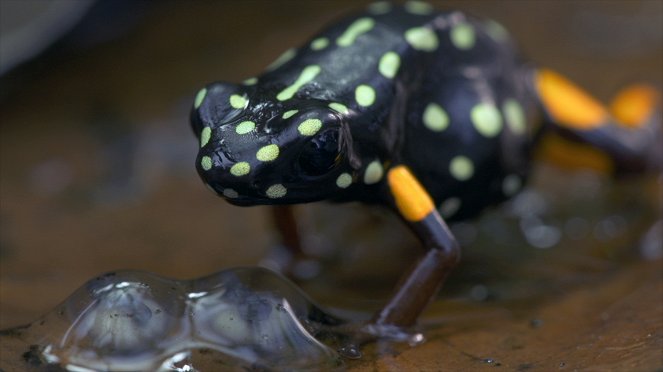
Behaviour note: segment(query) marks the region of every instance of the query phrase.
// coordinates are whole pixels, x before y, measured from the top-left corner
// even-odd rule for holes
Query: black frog
[[[373,4],[363,13],[342,20],[309,39],[303,46],[288,50],[261,74],[240,84],[211,83],[197,94],[190,120],[201,145],[196,168],[207,186],[231,203],[243,206],[262,204],[285,205],[323,200],[352,201],[384,205],[395,211],[421,240],[428,251],[400,283],[390,301],[373,317],[373,323],[400,326],[412,325],[460,258],[460,248],[444,222],[470,218],[488,206],[506,200],[518,192],[527,178],[534,148],[540,145],[545,133],[554,132],[565,141],[598,149],[600,166],[618,174],[643,171],[656,165],[660,128],[659,93],[647,85],[633,85],[618,95],[609,110],[557,72],[534,66],[521,57],[505,29],[496,22],[478,19],[457,11],[439,12],[423,2],[411,1],[401,6],[383,2]]]

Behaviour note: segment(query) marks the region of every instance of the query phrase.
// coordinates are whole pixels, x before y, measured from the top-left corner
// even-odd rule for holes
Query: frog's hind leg
[[[534,87],[547,117],[547,122],[555,134],[543,137],[540,152],[544,157],[565,165],[573,163],[611,172],[623,173],[640,172],[647,169],[662,169],[661,153],[663,145],[661,118],[660,94],[655,88],[642,84],[630,86],[618,93],[609,109],[561,75],[551,70],[543,69],[536,72],[534,80]]]
[[[460,247],[444,221],[435,208],[431,198],[408,168],[400,164],[388,170],[387,183],[389,191],[389,199],[394,208],[422,241],[427,250],[425,254],[402,279],[398,285],[396,291],[386,305],[373,317],[372,324],[379,326],[392,326],[407,327],[413,325],[426,306],[435,296],[449,274],[456,265],[460,257]]]

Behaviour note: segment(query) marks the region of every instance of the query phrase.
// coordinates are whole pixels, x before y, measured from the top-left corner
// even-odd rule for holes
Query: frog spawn
[[[190,281],[177,281],[146,273],[129,271],[109,274],[91,280],[69,297],[64,303],[41,319],[27,326],[5,331],[0,334],[3,344],[15,347],[25,361],[34,366],[57,365],[71,371],[105,370],[125,371],[134,370],[170,370],[189,371],[212,368],[332,369],[341,367],[341,358],[333,349],[319,341],[317,337],[333,342],[337,339],[327,330],[343,321],[324,312],[293,284],[277,274],[262,268],[241,268],[221,272],[207,277]]]

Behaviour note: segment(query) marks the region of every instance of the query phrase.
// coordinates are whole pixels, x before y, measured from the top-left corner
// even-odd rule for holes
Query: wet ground
[[[254,265],[266,257],[275,239],[264,207],[244,209],[227,205],[206,190],[192,167],[197,146],[186,121],[194,93],[205,83],[216,79],[240,81],[253,75],[289,47],[299,43],[324,24],[356,6],[357,2],[165,2],[158,5],[106,10],[113,30],[125,30],[92,40],[78,36],[4,78],[0,98],[0,329],[28,323],[48,312],[91,277],[119,269],[135,269],[179,279],[200,277],[229,267]],[[423,345],[375,344],[366,348],[363,359],[345,362],[358,370],[453,370],[500,368],[510,370],[656,370],[663,367],[663,290],[660,222],[660,183],[653,177],[615,182],[590,173],[568,172],[540,165],[531,186],[511,204],[487,212],[482,218],[453,228],[464,246],[464,260],[437,302],[431,305],[420,323],[427,340]],[[534,62],[561,70],[606,101],[620,86],[637,79],[661,83],[663,6],[658,2],[444,1],[444,7],[456,7],[499,20],[508,27]],[[300,284],[308,294],[324,306],[367,314],[380,307],[398,276],[421,249],[397,220],[383,212],[352,205],[311,205],[299,209],[309,245],[323,258],[321,276]],[[1,363],[20,357],[3,347]]]

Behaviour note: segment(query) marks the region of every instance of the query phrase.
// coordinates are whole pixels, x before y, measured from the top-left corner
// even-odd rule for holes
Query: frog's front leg
[[[307,254],[303,247],[299,225],[293,211],[294,207],[290,205],[276,205],[271,208],[271,215],[273,223],[279,235],[279,243],[268,258],[263,261],[264,265],[274,269],[276,269],[293,280],[308,279],[318,274],[319,270],[319,265],[316,259]]]
[[[400,281],[395,292],[388,302],[373,318],[372,322],[379,325],[392,325],[404,327],[413,325],[426,306],[435,296],[449,274],[459,261],[460,255],[460,247],[446,224],[437,211],[431,198],[427,192],[408,168],[403,165],[397,165],[389,170],[386,182],[389,201],[397,212],[421,240],[427,250],[425,254]]]

